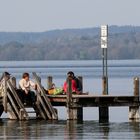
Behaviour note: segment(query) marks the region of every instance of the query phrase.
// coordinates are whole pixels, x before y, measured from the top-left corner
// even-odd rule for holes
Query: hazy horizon
[[[41,32],[53,30],[58,29],[68,29],[83,28],[98,27],[103,24],[123,26],[125,25],[140,26],[139,11],[140,0],[131,1],[125,0],[122,1],[120,0],[115,1],[109,0],[105,1],[101,0],[68,0],[70,1],[62,0],[57,1],[55,0],[35,0],[37,1],[31,0],[11,0],[13,1],[5,0],[6,1],[0,0],[0,31],[7,32]]]

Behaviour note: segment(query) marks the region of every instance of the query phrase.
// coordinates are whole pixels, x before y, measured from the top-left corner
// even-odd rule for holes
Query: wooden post
[[[9,79],[11,80],[10,81],[12,85],[14,88],[15,90],[16,88],[16,79],[17,78],[13,77]]]
[[[6,77],[4,75],[4,91],[3,104],[4,110],[6,114],[7,112],[7,86]]]
[[[108,93],[108,89],[107,88],[108,84],[107,86],[108,81],[107,77],[104,76],[102,79],[102,89],[103,87],[102,93],[103,95],[107,95]]]
[[[53,80],[52,76],[48,76],[47,79],[47,89],[50,89],[52,86]]]
[[[73,117],[74,120],[83,121],[83,107],[79,107],[77,108],[73,108],[73,115],[74,119]],[[80,80],[82,87],[81,93],[82,91],[83,93],[83,77],[79,76],[78,77],[79,81]],[[78,101],[79,100],[75,101],[78,102]]]
[[[41,84],[41,77],[38,76],[38,80]]]
[[[20,108],[19,115],[20,120],[24,120],[25,119],[24,116],[24,111],[25,110],[21,109]]]
[[[107,107],[101,107],[103,106],[99,107],[99,122],[102,122],[100,123],[104,122],[108,122],[109,120],[109,108]],[[102,79],[103,90],[102,95],[108,95],[108,90],[106,89],[107,87],[106,83],[107,85],[107,79],[108,78],[104,77]]]
[[[134,80],[134,96],[139,96],[139,77],[135,77]]]
[[[129,119],[132,120],[140,119],[140,117],[139,106],[130,106],[129,109]],[[134,96],[139,97],[139,77],[135,77],[134,80]]]
[[[109,111],[108,107],[99,107],[99,122],[101,123],[110,121],[109,120]]]
[[[23,109],[24,113],[25,119],[28,120],[28,114],[25,108],[24,107],[23,103],[21,101],[18,96],[16,91],[12,85],[10,81],[7,81],[7,85],[8,89],[9,89],[7,93],[7,97],[9,98],[10,102],[8,103],[12,106],[11,109],[13,106],[14,111],[17,115],[18,119],[22,120],[21,119],[23,118],[20,118],[19,111],[21,109]],[[11,101],[11,105],[10,103]]]
[[[74,108],[72,106],[74,101],[76,102],[79,101],[75,99],[75,100],[72,99],[72,87],[71,83],[72,85],[72,80],[71,79],[67,79],[67,83],[68,87],[67,92],[67,108],[68,118],[66,119],[71,120],[75,120],[82,121],[83,119],[83,108],[82,107]],[[79,81],[80,79],[82,84],[82,77],[79,77]]]
[[[7,103],[7,110],[9,119],[14,120],[18,119],[16,115],[15,111],[13,111],[13,109],[9,103]]]
[[[67,91],[67,118],[68,120],[72,120],[73,118],[73,110],[71,106],[72,106],[72,80],[71,79],[67,79],[67,86],[68,84]]]

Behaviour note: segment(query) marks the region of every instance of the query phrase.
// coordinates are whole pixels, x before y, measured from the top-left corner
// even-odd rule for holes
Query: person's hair
[[[66,74],[69,76],[75,77],[74,76],[74,72],[70,71]]]
[[[29,77],[29,73],[23,73],[22,78],[24,78]]]

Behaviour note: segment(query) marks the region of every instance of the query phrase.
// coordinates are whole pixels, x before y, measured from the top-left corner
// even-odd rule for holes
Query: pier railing
[[[7,95],[6,93],[7,97],[7,105],[6,104],[5,102],[5,106],[6,105],[4,108],[6,109],[6,111],[10,113],[11,117],[11,119],[15,119],[24,120],[24,119],[28,120],[29,118],[28,119],[28,114],[26,110],[25,109],[25,108],[23,104],[19,98],[19,97],[17,93],[10,80],[9,79],[6,83],[7,87]],[[7,107],[7,109],[5,108]]]
[[[49,98],[46,96],[46,92],[42,86],[41,83],[40,79],[35,72],[33,72],[33,76],[37,85],[37,91],[36,89],[37,97],[37,106],[40,113],[44,119],[58,119],[58,117],[56,112],[51,103]]]

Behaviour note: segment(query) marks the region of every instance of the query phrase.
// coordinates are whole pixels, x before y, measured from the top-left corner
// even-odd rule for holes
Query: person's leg
[[[33,91],[29,91],[29,93],[28,93],[30,96],[30,98],[32,102],[32,104],[36,102],[36,100],[35,93]]]
[[[36,101],[36,97],[34,92],[32,91],[29,92],[30,96],[30,97],[32,104],[31,104],[34,109],[36,113],[36,116],[38,116],[39,112],[38,108],[37,110]]]
[[[18,95],[18,96],[20,99],[23,104],[24,102],[24,94],[25,94],[23,90],[19,89],[16,89],[16,91]]]
[[[27,105],[28,103],[28,106],[31,101],[29,92],[27,95],[24,91],[24,104],[26,104]]]

